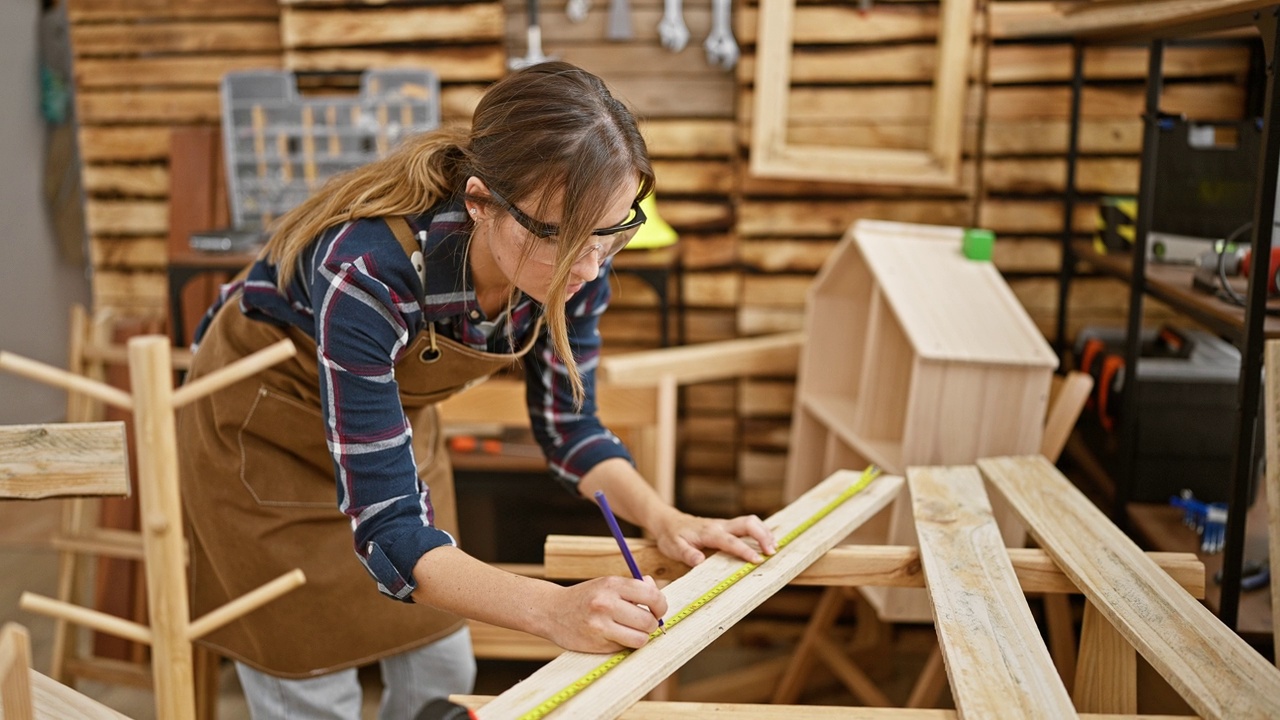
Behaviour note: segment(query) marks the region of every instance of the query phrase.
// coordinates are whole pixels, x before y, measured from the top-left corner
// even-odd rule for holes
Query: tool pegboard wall
[[[383,157],[405,137],[440,126],[439,80],[432,71],[420,69],[364,71],[358,96],[300,97],[293,72],[281,71],[251,71],[226,74],[222,84],[222,126],[233,223],[237,228],[265,228],[273,219],[300,203],[327,177]]]

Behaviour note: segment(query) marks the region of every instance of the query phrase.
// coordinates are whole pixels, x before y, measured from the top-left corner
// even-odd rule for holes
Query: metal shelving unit
[[[1163,86],[1162,62],[1165,40],[1251,24],[1261,33],[1266,58],[1262,142],[1258,163],[1251,246],[1254,258],[1270,258],[1277,207],[1277,172],[1280,167],[1280,95],[1277,91],[1276,50],[1280,43],[1280,3],[1225,1],[1208,6],[1166,0],[1149,4],[1145,15],[1125,6],[1068,12],[1057,25],[1045,21],[1037,34],[1070,34],[1075,40],[1075,54],[1066,212],[1062,242],[1063,261],[1060,283],[1057,345],[1060,352],[1066,335],[1066,308],[1071,279],[1079,258],[1072,246],[1070,218],[1076,200],[1075,183],[1084,46],[1096,43],[1150,41],[1150,52],[1135,244],[1129,272],[1130,293],[1124,366],[1136,369],[1140,352],[1140,336],[1144,297],[1151,293],[1192,316],[1205,316],[1190,300],[1154,292],[1148,287],[1145,239],[1151,228],[1156,174],[1155,159],[1159,133],[1159,100]],[[1227,314],[1224,334],[1240,348],[1242,357],[1238,387],[1239,410],[1235,428],[1235,444],[1229,488],[1229,507],[1219,617],[1232,630],[1237,628],[1246,516],[1252,478],[1256,476],[1254,431],[1260,405],[1263,344],[1268,335],[1265,324],[1267,288],[1257,272],[1249,278],[1243,315],[1235,325]],[[1113,518],[1124,526],[1137,451],[1136,382],[1126,382],[1122,395],[1121,422],[1122,471],[1117,479]],[[1179,14],[1177,5],[1189,9]]]

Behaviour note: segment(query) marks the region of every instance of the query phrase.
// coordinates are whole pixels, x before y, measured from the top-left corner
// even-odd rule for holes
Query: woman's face
[[[478,232],[487,232],[487,243],[495,264],[507,281],[539,303],[545,303],[558,258],[557,237],[543,238],[530,231],[524,224],[560,226],[563,214],[562,190],[558,189],[547,198],[536,195],[514,207],[501,198],[484,206],[474,206]],[[601,265],[613,249],[612,236],[594,237],[583,252],[572,263],[566,297],[570,297],[599,275]],[[638,177],[619,185],[604,214],[592,224],[598,228],[611,228],[624,223],[633,216],[633,207],[639,188]],[[477,177],[468,179],[467,192],[471,195],[493,195]],[[535,208],[546,208],[544,217],[535,214]],[[630,237],[625,233],[620,237],[624,241]]]

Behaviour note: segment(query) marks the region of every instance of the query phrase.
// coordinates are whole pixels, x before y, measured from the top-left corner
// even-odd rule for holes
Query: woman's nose
[[[572,268],[573,274],[584,282],[590,282],[598,277],[601,265],[600,260],[601,254],[604,250],[598,245],[593,245],[576,260]]]

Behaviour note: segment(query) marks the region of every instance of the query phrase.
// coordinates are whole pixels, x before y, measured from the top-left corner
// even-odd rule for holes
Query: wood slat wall
[[[677,54],[657,41],[662,0],[632,0],[630,41],[607,40],[607,3],[594,2],[584,23],[569,22],[562,1],[541,7],[543,50],[596,72],[640,114],[657,172],[659,213],[680,232],[687,341],[696,342],[799,328],[808,284],[845,229],[858,217],[990,227],[1000,235],[995,260],[1042,330],[1053,332],[1070,95],[1071,49],[1067,42],[1010,40],[982,12],[978,16],[965,134],[963,184],[949,191],[758,178],[747,174],[758,9],[754,0],[738,1],[732,23],[743,57],[732,72],[708,65],[702,45],[711,25],[710,0],[684,3],[691,41]],[[525,9],[521,0],[444,3],[409,0],[222,0],[69,0],[96,307],[162,312],[165,289],[169,128],[217,123],[219,79],[225,70],[280,66],[300,72],[306,90],[352,89],[360,70],[423,64],[440,73],[445,121],[466,120],[486,85],[505,73],[506,58],[526,55]],[[878,2],[867,16],[845,1],[805,0],[795,10],[791,141],[921,148],[936,57],[937,1]],[[762,378],[684,389],[681,457],[684,504],[697,510],[771,512],[780,503],[781,454],[785,452],[793,379]],[[1091,232],[1100,195],[1135,192],[1147,58],[1145,46],[1088,48],[1078,185],[1084,195],[1072,221],[1077,234]],[[1239,38],[1167,48],[1164,108],[1198,119],[1236,119],[1244,113],[1250,50]],[[654,294],[634,277],[618,275],[614,306],[602,325],[610,352],[657,346],[659,326]],[[1128,290],[1115,280],[1081,278],[1071,299],[1072,334],[1086,324],[1120,323]],[[990,0],[991,13],[1033,2]],[[1157,304],[1148,303],[1153,319],[1171,315]]]

